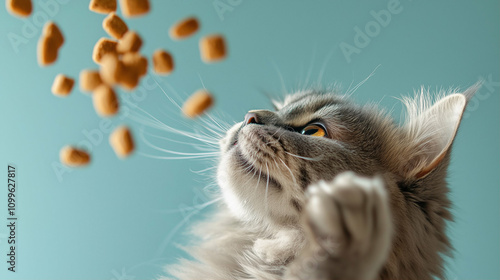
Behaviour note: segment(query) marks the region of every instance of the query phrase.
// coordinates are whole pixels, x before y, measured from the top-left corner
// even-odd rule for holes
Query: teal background
[[[203,121],[187,121],[162,92],[155,81],[177,102],[181,102],[190,94],[204,85],[215,94],[217,101],[212,114],[230,123],[242,120],[246,110],[271,107],[266,95],[281,96],[283,92],[314,84],[326,86],[337,81],[346,88],[361,81],[377,68],[374,75],[352,95],[357,102],[378,102],[399,119],[401,106],[396,98],[411,93],[422,85],[434,89],[454,87],[466,88],[482,77],[487,81],[469,107],[455,142],[449,178],[456,221],[448,226],[456,251],[447,266],[447,279],[500,279],[499,142],[500,138],[499,93],[500,1],[400,1],[400,10],[348,63],[339,46],[342,42],[354,45],[355,27],[363,28],[374,20],[370,12],[384,10],[391,1],[267,1],[233,0],[151,1],[152,11],[145,17],[126,20],[130,28],[139,31],[145,42],[141,52],[149,57],[156,48],[164,48],[172,52],[176,63],[176,71],[168,77],[151,75],[142,82],[140,90],[134,93],[119,92],[124,106],[130,109],[128,114],[123,112],[108,123],[97,116],[88,95],[80,92],[77,84],[68,98],[53,97],[50,90],[54,76],[61,72],[76,78],[82,68],[96,68],[91,59],[93,44],[106,33],[100,28],[104,16],[88,11],[88,1],[67,0],[59,2],[44,0],[34,2],[34,15],[26,20],[13,17],[0,7],[0,163],[2,187],[0,193],[0,279],[151,279],[161,274],[163,265],[174,261],[184,254],[174,245],[189,240],[182,233],[186,225],[204,215],[186,207],[208,202],[202,188],[209,184],[212,170],[195,173],[214,165],[212,160],[161,160],[141,155],[166,155],[148,146],[139,136],[142,129],[150,141],[165,149],[195,153],[196,147],[149,136],[147,133],[190,143],[197,142],[134,122],[133,116],[144,115],[137,106],[169,125],[190,131],[203,128]],[[17,166],[17,273],[7,272],[6,184],[8,163]],[[36,59],[36,45],[45,19],[51,19],[61,27],[66,39],[56,64],[40,69]],[[126,161],[118,160],[108,143],[109,126],[130,125],[137,139],[137,152]],[[198,39],[210,33],[223,33],[227,40],[230,55],[224,62],[206,65],[199,58]],[[60,169],[58,157],[60,147],[76,143],[90,143],[93,159],[90,166],[80,169]],[[196,15],[203,25],[196,35],[184,41],[171,41],[167,30],[175,22],[189,15]],[[219,14],[213,5],[224,3],[231,8]],[[16,48],[9,40],[15,34],[23,39]]]

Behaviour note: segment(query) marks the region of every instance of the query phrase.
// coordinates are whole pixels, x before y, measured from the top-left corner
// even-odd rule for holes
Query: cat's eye
[[[306,126],[301,132],[301,134],[306,135],[319,137],[323,137],[327,136],[327,133],[325,127],[321,124],[317,123],[313,123]]]

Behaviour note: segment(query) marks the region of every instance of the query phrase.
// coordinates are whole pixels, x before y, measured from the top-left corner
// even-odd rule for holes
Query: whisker
[[[295,186],[298,186],[295,176],[291,170],[285,162],[280,158],[279,158],[280,160],[283,164],[288,170],[290,174],[291,175]]]
[[[165,91],[155,78],[152,76],[153,79],[163,93],[169,100],[172,104],[173,104],[180,110],[181,110],[181,106],[170,97]]]
[[[137,151],[137,154],[147,157],[157,159],[176,160],[184,159],[182,160],[189,159],[205,159],[214,156],[207,156],[209,155],[201,156],[192,156],[178,157],[160,156],[153,155],[144,153],[139,151]]]
[[[212,146],[208,145],[205,147],[201,146],[201,144],[191,143],[183,141],[176,140],[166,137],[157,135],[144,131],[143,126],[141,129],[141,133],[143,133],[155,138],[156,138],[169,141],[170,142],[191,146],[199,150],[206,151],[214,151],[212,152],[218,151],[218,149]]]
[[[287,151],[284,152],[290,155],[301,159],[314,161],[318,161],[324,156],[322,155],[321,155],[317,157],[313,158],[305,157],[293,154]]]
[[[257,168],[259,169],[259,175],[257,183],[254,189],[254,191],[256,191],[258,186],[259,186],[260,181],[262,173],[262,172],[261,168]]]
[[[205,143],[209,143],[217,147],[218,143],[215,138],[206,137],[196,134],[174,128],[165,124],[152,115],[141,108],[136,107],[150,117],[152,123],[147,122],[131,114],[130,119],[131,119],[139,123],[168,132],[170,132],[185,136],[199,141]]]
[[[201,174],[213,169],[215,169],[218,167],[216,166],[211,166],[213,167],[209,167],[201,170],[194,170],[190,169],[190,171],[197,174]]]
[[[267,180],[266,184],[265,197],[265,209],[267,213],[268,211],[268,194],[269,182],[270,178],[268,165],[266,161]]]
[[[374,75],[376,71],[381,65],[380,64],[375,67],[375,68],[365,79],[360,82],[354,87],[352,89],[349,93],[349,91],[344,95],[349,96],[350,96],[362,85],[370,78]]]
[[[146,144],[154,149],[167,153],[178,155],[195,156],[212,156],[217,155],[220,153],[218,152],[214,152],[198,153],[194,153],[180,152],[169,150],[162,148],[159,147],[153,144],[144,137],[144,133],[142,133],[143,131],[141,130],[140,136],[141,138]]]

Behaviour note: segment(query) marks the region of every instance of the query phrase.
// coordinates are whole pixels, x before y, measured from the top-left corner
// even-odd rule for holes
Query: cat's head
[[[276,110],[254,110],[247,113],[243,121],[233,126],[221,142],[221,157],[217,177],[226,203],[233,213],[242,220],[270,224],[288,224],[297,222],[305,201],[305,191],[311,183],[321,180],[330,180],[343,171],[353,171],[361,175],[370,176],[380,174],[393,181],[411,183],[429,180],[444,180],[449,151],[468,100],[478,88],[478,84],[462,94],[447,94],[433,104],[424,92],[414,99],[406,99],[407,118],[403,125],[398,125],[388,116],[373,106],[358,106],[341,96],[334,93],[311,91],[300,92],[289,96],[280,104],[276,104]]]

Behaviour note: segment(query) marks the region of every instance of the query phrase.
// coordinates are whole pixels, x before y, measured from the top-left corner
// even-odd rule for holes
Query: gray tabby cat
[[[450,244],[445,232],[446,221],[451,219],[446,178],[452,144],[468,101],[479,87],[479,83],[462,93],[444,94],[434,105],[425,91],[413,99],[404,99],[408,115],[404,124],[398,125],[389,117],[372,106],[357,106],[342,96],[328,92],[306,91],[288,96],[282,104],[276,104],[276,111],[260,110],[250,111],[243,122],[234,125],[220,142],[221,155],[217,177],[224,203],[220,205],[213,217],[194,228],[194,232],[201,240],[187,250],[196,260],[181,260],[179,264],[169,267],[168,272],[178,279],[340,279],[433,279],[433,275],[443,278],[443,255],[449,252]]]

